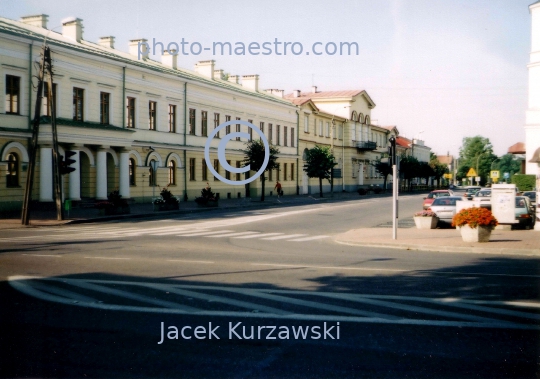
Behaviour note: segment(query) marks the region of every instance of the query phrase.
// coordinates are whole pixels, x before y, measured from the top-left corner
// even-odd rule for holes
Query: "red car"
[[[435,199],[435,198],[453,196],[453,192],[449,190],[437,190],[430,192],[428,196],[424,197],[423,208],[424,210],[428,209]]]

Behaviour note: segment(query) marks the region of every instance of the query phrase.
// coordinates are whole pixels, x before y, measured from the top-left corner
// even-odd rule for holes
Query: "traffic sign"
[[[490,176],[492,179],[499,178],[500,172],[497,170],[493,170],[491,171],[490,172]]]
[[[478,176],[474,168],[471,167],[466,175],[468,177],[474,177]]]
[[[506,172],[504,174],[504,178],[507,179],[510,177],[510,173]]]

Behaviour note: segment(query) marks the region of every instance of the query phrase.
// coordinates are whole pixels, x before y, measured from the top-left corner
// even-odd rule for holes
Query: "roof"
[[[366,91],[362,89],[357,89],[355,90],[326,91],[310,92],[311,91],[304,92],[300,92],[300,96],[295,97],[294,93],[290,93],[284,96],[284,98],[289,100],[294,99],[312,99],[316,100],[318,99],[345,98],[352,98],[359,95],[363,95],[366,99],[369,104],[369,107],[372,108],[376,106],[376,105]]]
[[[440,163],[445,164],[452,164],[453,160],[454,159],[452,155],[440,155],[442,156],[437,156],[437,159]]]
[[[267,94],[263,92],[255,92],[242,87],[241,85],[222,80],[209,78],[190,70],[182,68],[172,69],[155,60],[149,59],[140,60],[126,52],[115,49],[105,47],[93,42],[82,39],[80,42],[75,41],[65,37],[60,33],[39,27],[26,24],[22,22],[9,19],[4,17],[0,17],[0,33],[11,35],[36,41],[41,45],[46,37],[48,44],[52,47],[54,53],[54,46],[68,48],[78,52],[87,53],[126,64],[143,68],[174,76],[186,80],[191,80],[221,88],[230,90],[247,95],[291,106],[291,102],[273,95]]]
[[[396,139],[396,145],[405,147],[409,148],[412,142],[412,141],[406,138],[398,136]]]
[[[508,152],[510,154],[525,154],[526,152],[526,148],[524,143],[523,142],[519,142],[509,147]]]

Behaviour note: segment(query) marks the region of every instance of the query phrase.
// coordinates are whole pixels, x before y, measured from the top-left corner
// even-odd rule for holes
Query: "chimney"
[[[178,55],[176,50],[172,49],[167,51],[167,50],[164,51],[161,60],[162,64],[168,67],[176,70],[177,68],[177,61]]]
[[[107,36],[105,37],[100,37],[98,44],[103,47],[114,49],[115,36]]]
[[[268,89],[264,91],[266,92],[277,97],[283,98],[284,96],[284,90],[274,89]]]
[[[294,90],[293,93],[293,97],[296,98],[300,97],[301,95],[301,91],[299,90]]]
[[[220,69],[215,69],[213,72],[213,78],[216,79],[223,79],[224,75],[224,70]]]
[[[130,55],[137,56],[138,58],[139,59],[144,58],[148,58],[149,50],[148,40],[144,38],[139,39],[129,40],[129,51]]]
[[[253,90],[254,92],[258,92],[258,89],[259,75],[243,75],[242,78],[242,85],[247,89]]]
[[[71,19],[62,23],[63,27],[62,31],[62,35],[65,37],[73,40],[79,42],[83,39],[83,30],[82,19],[77,18]]]
[[[195,64],[195,70],[198,74],[212,79],[214,74],[215,61],[213,60],[209,60],[207,61],[200,61]]]
[[[28,25],[39,27],[46,29],[47,27],[48,18],[49,16],[45,14],[41,14],[39,15],[33,15],[21,17],[20,21]]]
[[[312,86],[312,93],[317,93],[317,86]]]
[[[228,81],[232,83],[237,84],[239,83],[239,76],[237,75],[229,75],[228,80]]]

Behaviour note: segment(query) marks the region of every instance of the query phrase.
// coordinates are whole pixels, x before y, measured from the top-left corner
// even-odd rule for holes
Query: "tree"
[[[448,166],[446,164],[440,163],[436,156],[433,154],[431,154],[431,158],[429,164],[433,171],[433,175],[432,175],[437,181],[437,187],[440,187],[440,180],[444,175],[445,174],[449,172]]]
[[[435,175],[434,171],[428,162],[419,162],[418,165],[418,174],[417,172],[418,177],[422,178],[426,180],[426,184],[429,184],[429,178]]]
[[[473,168],[481,178],[481,182],[485,183],[489,175],[491,169],[491,165],[497,158],[493,153],[493,149],[489,139],[481,136],[477,136],[473,137],[464,137],[463,140],[459,155],[459,166],[457,174],[457,178],[465,178],[470,168]]]
[[[383,162],[382,162],[380,158],[376,158],[375,162],[370,163],[372,167],[373,166],[377,173],[384,177],[383,186],[384,191],[386,191],[387,176],[392,174],[392,167],[389,163]]]
[[[418,177],[419,166],[419,162],[416,157],[410,156],[402,155],[400,160],[399,167],[401,173],[404,179],[408,181],[408,187],[410,191],[412,184],[411,180],[416,177]]]
[[[513,154],[504,154],[499,160],[495,162],[494,167],[495,170],[499,170],[501,177],[505,172],[509,173],[511,178],[515,174],[519,173],[521,169],[521,165],[520,163]]]
[[[258,140],[253,140],[246,143],[246,148],[243,152],[245,156],[242,162],[244,167],[249,165],[251,171],[258,172],[263,165],[265,156],[265,147],[263,141],[256,139]],[[279,149],[270,144],[269,161],[261,177],[262,187],[261,201],[264,201],[265,197],[265,183],[266,179],[265,174],[268,170],[279,169],[279,165],[277,162],[277,156],[279,153]]]
[[[334,162],[334,156],[331,154],[330,147],[326,146],[322,147],[317,145],[314,148],[306,150],[306,163],[303,169],[307,174],[309,178],[319,178],[320,197],[323,197],[322,186],[322,180],[326,179],[330,180],[331,176],[331,169],[338,164]]]

